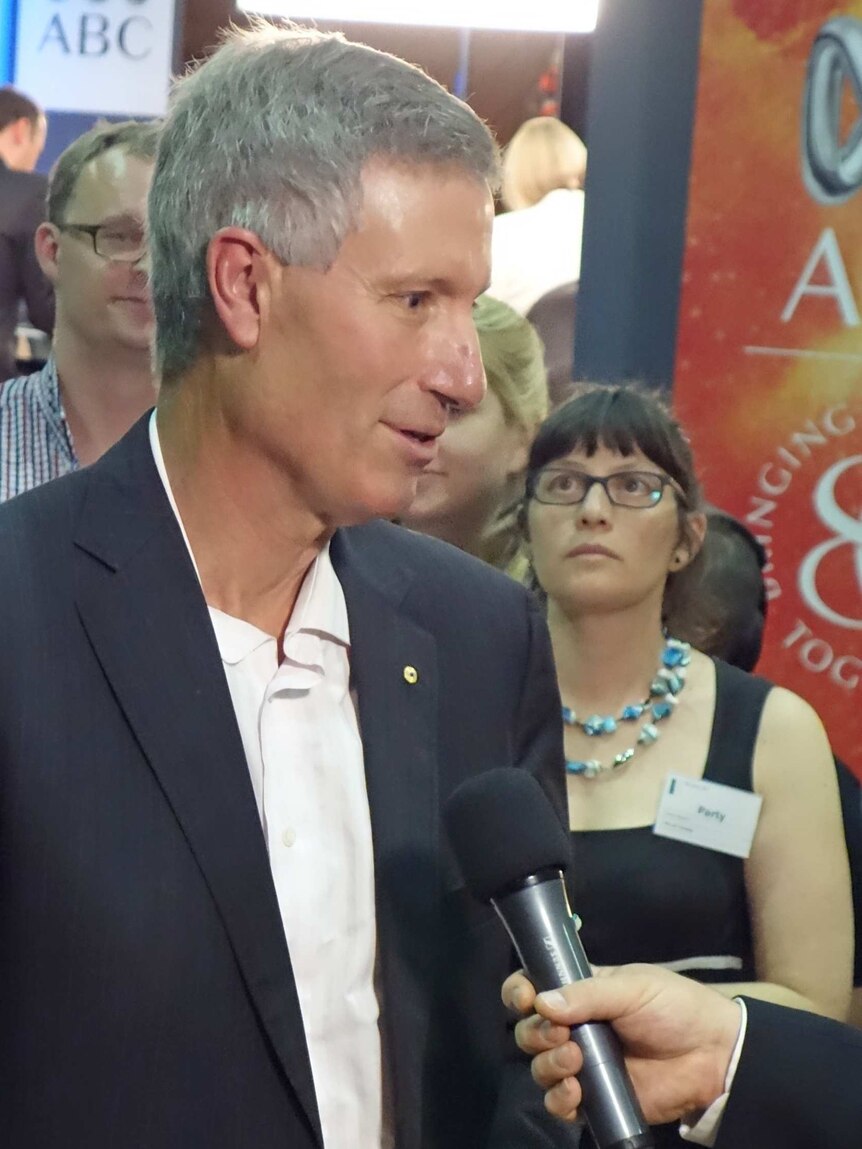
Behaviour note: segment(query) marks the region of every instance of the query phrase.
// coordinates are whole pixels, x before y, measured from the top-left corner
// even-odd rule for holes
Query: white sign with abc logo
[[[165,111],[173,62],[176,0],[18,0],[16,44],[15,84],[49,111],[141,116],[160,115]]]

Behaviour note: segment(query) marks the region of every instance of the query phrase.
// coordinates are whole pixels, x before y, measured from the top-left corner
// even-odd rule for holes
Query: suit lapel
[[[76,534],[76,581],[78,609],[90,640],[119,703],[185,835],[219,911],[251,999],[316,1138],[322,1144],[316,1100],[299,1005],[270,868],[237,723],[206,605],[176,519],[171,511],[150,452],[145,419],[92,470]]]
[[[330,552],[346,597],[350,628],[352,681],[357,696],[374,845],[378,955],[385,1070],[397,1104],[395,1115],[397,1149],[419,1149],[421,1132],[424,1051],[428,1036],[431,983],[440,970],[433,943],[439,903],[439,819],[437,745],[437,656],[435,639],[400,608],[412,576],[389,565],[392,557],[363,553],[362,528],[335,534]]]

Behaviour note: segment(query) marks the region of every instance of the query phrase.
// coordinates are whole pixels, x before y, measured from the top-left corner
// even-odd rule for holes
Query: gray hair
[[[212,318],[205,255],[212,235],[225,226],[251,229],[283,264],[328,268],[359,215],[362,167],[374,156],[415,163],[453,164],[497,190],[499,155],[491,133],[471,109],[414,66],[388,54],[346,40],[340,35],[302,28],[281,28],[259,21],[249,31],[232,30],[215,54],[176,85],[160,143],[149,205],[152,292],[157,324],[156,361],[163,381],[173,379],[193,363],[202,345],[205,322]]]

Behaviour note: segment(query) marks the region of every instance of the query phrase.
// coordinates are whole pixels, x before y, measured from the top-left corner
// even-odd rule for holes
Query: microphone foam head
[[[524,769],[502,768],[480,774],[465,781],[452,794],[445,807],[444,821],[467,887],[477,899],[487,902],[521,880],[546,868],[566,869],[570,859],[570,839],[547,795],[538,781]]]

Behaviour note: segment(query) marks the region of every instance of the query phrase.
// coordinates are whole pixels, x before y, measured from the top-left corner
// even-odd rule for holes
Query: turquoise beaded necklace
[[[639,746],[644,747],[651,745],[658,739],[660,732],[657,724],[665,720],[671,715],[686,682],[686,669],[690,662],[690,644],[667,636],[659,668],[650,686],[648,696],[644,701],[624,706],[618,716],[593,714],[585,719],[579,719],[573,709],[564,705],[561,710],[565,725],[577,727],[591,737],[614,734],[621,723],[634,723],[645,717],[635,745],[615,755],[610,763],[602,763],[596,758],[566,762],[567,771],[574,775],[590,778],[615,770],[629,762]]]

